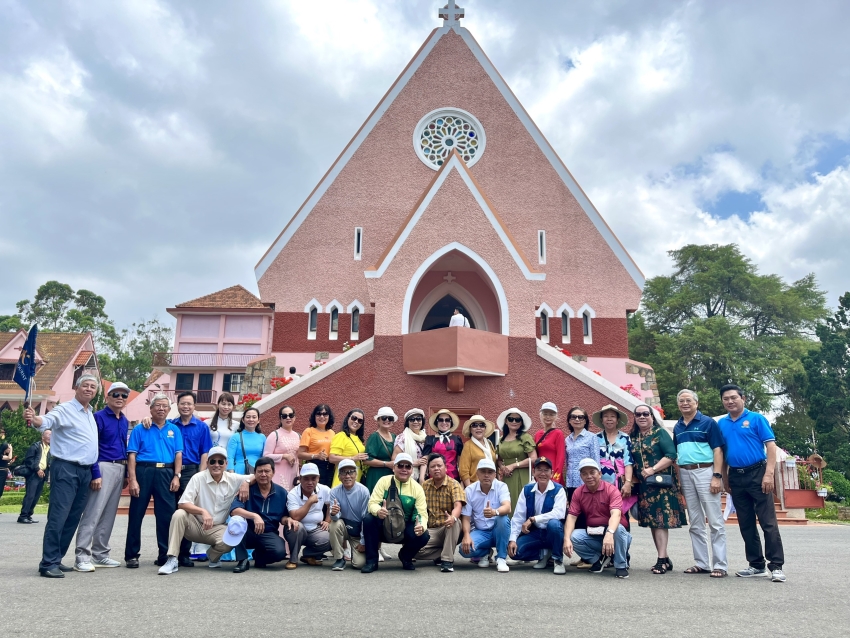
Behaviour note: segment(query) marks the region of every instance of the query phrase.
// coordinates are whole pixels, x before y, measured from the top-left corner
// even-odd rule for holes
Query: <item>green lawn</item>
[[[0,513],[7,514],[14,514],[16,515],[20,513],[21,508],[20,504],[14,504],[8,505],[0,503]],[[35,514],[46,514],[48,508],[48,504],[38,504],[35,509]]]

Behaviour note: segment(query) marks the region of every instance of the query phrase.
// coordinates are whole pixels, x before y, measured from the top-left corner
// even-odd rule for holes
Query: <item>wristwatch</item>
[[[713,478],[722,479],[722,474],[720,473],[716,473],[716,472],[712,474]]]

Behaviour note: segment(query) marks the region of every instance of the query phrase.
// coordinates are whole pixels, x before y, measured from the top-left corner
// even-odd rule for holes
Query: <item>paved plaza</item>
[[[421,636],[511,635],[515,636],[572,634],[578,626],[590,628],[587,635],[674,636],[850,636],[850,526],[824,525],[782,529],[789,582],[777,585],[766,579],[744,580],[732,576],[720,581],[681,573],[692,562],[687,530],[671,531],[670,554],[676,570],[660,577],[648,572],[655,559],[649,531],[637,528],[632,550],[631,579],[618,581],[609,570],[597,576],[569,568],[565,576],[537,572],[530,565],[514,567],[509,575],[481,569],[458,557],[453,574],[441,574],[435,567],[421,565],[414,573],[402,571],[397,559],[382,564],[379,572],[366,576],[348,567],[342,574],[304,565],[289,573],[280,566],[237,575],[226,569],[210,571],[203,562],[170,576],[157,576],[152,516],[144,522],[142,568],[99,570],[94,574],[70,573],[62,581],[40,578],[37,572],[44,521],[34,526],[16,525],[14,515],[0,515],[0,540],[4,557],[0,578],[1,636],[157,636],[216,635],[281,636],[295,628],[298,636],[318,636],[323,634]],[[729,527],[731,568],[743,567],[743,545],[736,527]],[[112,556],[122,560],[127,517],[117,518]]]

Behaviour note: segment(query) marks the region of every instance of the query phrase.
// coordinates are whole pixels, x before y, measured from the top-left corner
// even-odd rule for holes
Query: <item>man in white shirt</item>
[[[533,473],[535,482],[525,486],[519,497],[511,523],[511,530],[508,552],[511,558],[521,561],[529,561],[535,558],[540,558],[533,568],[544,570],[551,555],[554,560],[554,574],[565,574],[563,562],[564,519],[566,515],[567,499],[564,488],[551,480],[552,474],[552,463],[547,457],[538,457],[533,463]]]
[[[167,562],[158,571],[162,576],[178,572],[178,555],[183,538],[210,546],[207,552],[210,568],[219,568],[221,556],[233,548],[222,540],[227,527],[225,523],[229,514],[234,497],[239,493],[242,499],[247,498],[249,483],[254,482],[254,476],[226,472],[227,462],[227,451],[221,447],[212,447],[207,456],[207,469],[192,476],[170,521]]]
[[[493,461],[485,458],[479,461],[476,472],[478,480],[465,489],[466,501],[462,510],[462,518],[463,534],[460,552],[465,558],[479,558],[478,567],[488,568],[491,548],[496,547],[497,571],[501,573],[508,572],[507,558],[510,523],[511,502],[509,489],[506,484],[496,479],[496,467]]]
[[[301,483],[288,492],[287,507],[291,518],[301,523],[297,529],[288,529],[283,532],[290,549],[290,559],[285,568],[292,570],[297,567],[297,558],[303,545],[305,554],[301,557],[301,562],[314,566],[321,566],[324,553],[331,550],[329,530],[333,500],[330,488],[319,483],[319,469],[315,463],[305,463],[300,472]]]
[[[453,312],[450,322],[449,327],[470,327],[469,321],[462,313],[461,308],[456,307]]]

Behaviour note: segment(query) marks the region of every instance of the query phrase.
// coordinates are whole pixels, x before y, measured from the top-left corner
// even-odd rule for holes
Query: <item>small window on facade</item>
[[[245,373],[234,373],[230,375],[230,384],[229,391],[234,394],[238,394],[241,393],[242,387],[244,381]]]
[[[568,341],[569,337],[569,315],[565,312],[561,312],[561,319],[562,337]]]
[[[193,390],[194,382],[194,373],[179,373],[176,375],[175,390],[180,391],[189,391]]]
[[[316,332],[317,326],[318,312],[316,308],[311,308],[309,316],[309,332]]]
[[[360,312],[358,308],[355,308],[352,310],[351,325],[352,338],[356,338],[359,333],[360,316]]]
[[[339,320],[339,310],[335,307],[331,312],[330,331],[334,333],[338,332]]]
[[[545,339],[548,337],[548,315],[544,310],[540,315],[540,325],[541,337]]]
[[[539,264],[546,264],[546,239],[544,230],[538,230],[538,248]]]
[[[583,335],[588,338],[591,334],[591,320],[590,316],[588,312],[584,312],[582,316],[583,328]]]
[[[354,252],[354,260],[360,260],[362,255],[362,234],[363,230],[362,227],[355,227]]]

